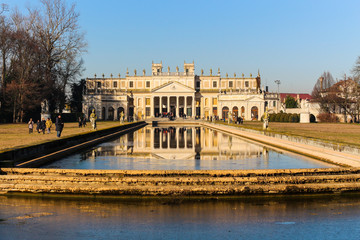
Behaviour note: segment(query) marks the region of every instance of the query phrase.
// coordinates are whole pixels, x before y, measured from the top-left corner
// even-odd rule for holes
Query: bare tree
[[[66,100],[65,95],[66,97],[67,86],[68,86],[73,83],[76,82],[77,78],[80,77],[84,69],[83,66],[83,61],[82,59],[78,60],[74,57],[76,56],[69,55],[67,58],[60,62],[62,63],[57,65],[57,73],[58,77],[57,86],[58,93],[59,95],[57,99],[59,100],[58,105],[58,109],[63,109],[65,105]]]
[[[330,72],[324,72],[318,79],[313,89],[312,94],[313,101],[318,102],[322,111],[326,113],[331,113],[332,111],[332,105],[331,105],[334,100],[333,98],[336,96],[329,94],[329,90],[335,83],[335,82]]]
[[[10,22],[5,16],[1,15],[0,16],[0,43],[1,63],[1,79],[0,86],[2,89],[2,94],[3,98],[5,96],[5,92],[7,72],[8,67],[9,63],[9,57],[11,49],[11,43],[12,45],[11,37],[12,27]]]
[[[13,122],[22,122],[24,117],[25,112],[34,108],[39,105],[42,98],[42,65],[38,63],[42,55],[41,49],[37,41],[29,30],[29,18],[22,16],[19,12],[15,12],[12,16],[12,21],[14,24],[14,28],[11,34],[12,47],[11,48],[11,56],[9,72],[9,82],[5,89],[6,89],[8,106],[12,108],[12,114]]]
[[[359,82],[360,76],[360,55],[356,61],[355,65],[352,70],[352,72],[354,75],[354,79],[358,82]]]
[[[86,47],[87,45],[84,39],[84,33],[80,32],[80,28],[78,23],[79,15],[75,9],[75,3],[68,7],[64,0],[41,0],[43,7],[43,11],[30,11],[32,15],[37,17],[33,24],[33,29],[44,51],[45,74],[44,77],[48,88],[50,88],[63,85],[58,82],[64,78],[58,75],[59,69],[63,69],[62,65],[67,62],[74,61],[82,52],[86,51]],[[55,104],[61,101],[60,97],[50,93],[48,97],[52,103],[52,110]],[[60,92],[58,91],[49,91],[49,93]]]

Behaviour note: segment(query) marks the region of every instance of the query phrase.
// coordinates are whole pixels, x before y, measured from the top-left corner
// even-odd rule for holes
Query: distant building
[[[168,66],[167,71],[163,71],[163,67],[162,63],[152,63],[152,71],[150,75],[146,75],[145,69],[140,74],[134,69],[134,73],[131,77],[128,70],[125,77],[121,77],[120,74],[116,77],[105,78],[105,76],[90,78],[86,78],[86,90],[83,101],[83,108],[88,117],[93,108],[95,109],[99,118],[105,120],[118,120],[122,111],[126,117],[138,119],[146,119],[156,117],[160,117],[166,113],[170,113],[176,118],[182,117],[199,118],[205,119],[216,116],[220,119],[227,119],[230,111],[232,117],[240,116],[248,120],[260,120],[267,105],[274,111],[278,111],[279,106],[278,101],[278,95],[267,93],[260,89],[261,80],[260,75],[247,77],[243,74],[239,77],[235,76],[229,77],[227,73],[225,78],[220,76],[220,68],[214,75],[211,68],[209,74],[205,75],[202,69],[200,76],[194,74],[195,67],[193,63],[185,63],[181,72],[177,66],[176,71],[172,72]]]
[[[351,78],[347,78],[347,79],[339,81],[328,88],[324,89],[321,86],[320,93],[320,98],[315,100],[330,112],[337,115],[341,122],[358,122],[359,120],[360,88],[359,84]]]

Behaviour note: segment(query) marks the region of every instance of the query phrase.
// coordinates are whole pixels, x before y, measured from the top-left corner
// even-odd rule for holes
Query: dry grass
[[[318,139],[325,141],[338,143],[355,145],[360,146],[360,124],[329,123],[292,123],[270,122],[269,125],[269,131],[283,134],[288,135],[300,136],[309,138]],[[243,127],[259,130],[262,130],[262,122],[244,122]]]
[[[12,148],[17,147],[37,144],[46,141],[57,139],[55,128],[55,124],[52,126],[50,134],[37,133],[35,128],[33,133],[31,134],[28,133],[28,126],[25,122],[21,124],[0,124],[0,151],[8,148]],[[85,128],[79,128],[77,123],[65,123],[64,129],[61,136],[63,137],[75,134],[87,132],[91,131],[91,126],[89,122]],[[99,130],[119,125],[119,122],[115,121],[109,121],[107,122],[98,122],[97,126]]]
[[[294,123],[287,123],[269,122],[269,131],[288,135],[301,136],[326,141],[360,146],[360,124],[329,123],[312,123],[308,124]],[[27,124],[0,124],[0,151],[9,148],[20,147],[20,146],[37,144],[42,142],[56,139],[55,125],[52,128],[52,132],[49,134],[39,134],[35,131],[31,134],[28,133],[28,128]],[[78,123],[65,123],[64,131],[62,133],[62,137],[85,132],[91,131],[91,127],[89,123],[85,128],[78,128]],[[258,130],[262,130],[262,122],[246,122],[240,127],[244,127]],[[115,121],[115,122],[110,121],[108,122],[98,122],[98,129],[102,129],[119,125],[119,122]]]

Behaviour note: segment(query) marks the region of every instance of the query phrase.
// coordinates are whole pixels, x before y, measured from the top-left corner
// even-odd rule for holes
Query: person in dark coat
[[[83,117],[82,122],[82,126],[85,127],[86,127],[86,123],[87,125],[86,120],[86,119],[87,118]]]
[[[80,129],[82,126],[83,121],[82,120],[80,116],[78,119],[78,125]]]
[[[42,118],[42,120],[40,124],[40,129],[42,130],[43,134],[45,134],[46,124],[46,122],[44,118]]]
[[[64,124],[61,118],[61,115],[60,115],[56,118],[56,122],[55,124],[57,133],[57,137],[60,137],[61,135],[62,129],[63,131]]]
[[[37,120],[36,125],[36,129],[39,134],[40,132],[41,123],[40,120]]]

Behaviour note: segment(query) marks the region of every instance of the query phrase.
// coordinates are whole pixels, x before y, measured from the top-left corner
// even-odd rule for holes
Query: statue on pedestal
[[[124,114],[123,110],[120,114],[120,122],[121,124],[124,123]]]
[[[266,108],[263,119],[263,130],[266,130],[268,128],[269,118],[268,107],[266,107]]]
[[[51,115],[49,111],[49,105],[48,100],[45,99],[45,100],[41,102],[41,120],[42,118],[46,119],[51,118]]]
[[[90,115],[90,121],[92,125],[92,130],[96,130],[97,128],[96,124],[97,116],[95,112],[95,109],[93,109],[91,114]]]

